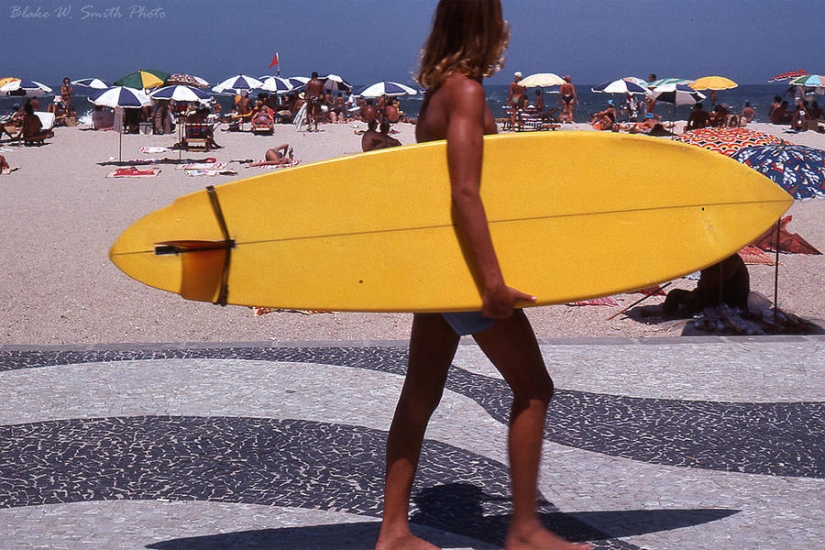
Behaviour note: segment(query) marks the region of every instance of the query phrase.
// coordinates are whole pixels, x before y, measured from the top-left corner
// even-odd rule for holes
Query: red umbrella
[[[761,145],[786,143],[780,138],[773,135],[744,128],[718,127],[696,129],[676,136],[674,140],[705,148],[729,156],[746,147]]]
[[[782,81],[787,80],[801,76],[804,76],[809,74],[807,71],[799,69],[799,70],[782,73],[773,77],[768,80],[769,83]]]

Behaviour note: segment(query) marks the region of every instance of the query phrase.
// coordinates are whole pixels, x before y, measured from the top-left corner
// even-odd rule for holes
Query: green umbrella
[[[153,69],[141,69],[126,75],[115,81],[115,85],[139,89],[150,89],[162,86],[171,75],[165,72]]]

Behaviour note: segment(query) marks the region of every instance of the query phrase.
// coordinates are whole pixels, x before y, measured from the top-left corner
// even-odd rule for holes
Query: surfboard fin
[[[212,208],[224,239],[219,241],[179,240],[155,243],[155,255],[182,255],[181,283],[179,294],[186,299],[201,301],[209,301],[222,306],[228,305],[228,283],[231,260],[231,251],[237,244],[231,237],[214,186],[208,186],[207,191]]]

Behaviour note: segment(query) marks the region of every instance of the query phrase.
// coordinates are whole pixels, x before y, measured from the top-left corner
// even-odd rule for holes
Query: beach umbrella
[[[737,83],[725,77],[719,76],[705,76],[693,81],[689,86],[695,90],[708,90],[719,91],[732,89],[738,87]]]
[[[729,156],[733,155],[741,149],[761,145],[786,143],[784,140],[774,135],[745,128],[725,127],[708,127],[694,130],[675,136],[674,140],[700,147]]]
[[[730,157],[768,177],[796,199],[804,199],[825,197],[825,151],[804,146],[785,143],[776,145],[763,145],[743,148]],[[774,305],[778,308],[779,267],[780,235],[783,223],[780,218],[776,228],[776,254],[774,284]]]
[[[653,97],[658,101],[669,103],[675,105],[693,105],[705,99],[705,95],[695,90],[691,87],[685,84],[664,84],[657,87],[653,88],[652,93]]]
[[[248,92],[254,89],[260,88],[263,84],[260,80],[246,75],[240,74],[226,79],[212,88],[212,91],[218,93],[230,93],[237,94],[243,92]]]
[[[825,87],[825,76],[821,75],[805,75],[792,79],[790,82],[791,85],[809,87],[814,88]]]
[[[365,88],[358,94],[362,97],[370,97],[372,98],[384,96],[396,97],[408,95],[417,95],[417,90],[403,84],[395,82],[382,81],[370,85]]]
[[[769,83],[777,82],[791,79],[809,74],[807,71],[799,69],[800,70],[785,72],[777,75],[773,77],[768,80]]]
[[[650,93],[650,90],[626,78],[622,78],[616,80],[610,81],[591,88],[591,91],[595,93],[618,94],[637,94],[646,95]]]
[[[352,90],[352,86],[344,80],[341,76],[334,74],[330,74],[319,78],[324,81],[324,89],[332,91],[344,91],[348,92]]]
[[[11,82],[21,80],[20,78],[14,77],[4,77],[0,78],[0,87],[1,87]]]
[[[520,80],[519,85],[529,88],[534,87],[548,87],[559,86],[564,83],[563,78],[553,73],[534,73]]]
[[[132,88],[119,86],[117,86],[97,92],[88,99],[95,105],[107,107],[115,109],[120,108],[140,108],[151,105],[151,101],[148,96],[140,90]],[[119,161],[122,161],[122,132],[119,132]]]
[[[295,89],[301,88],[306,85],[307,82],[309,82],[310,78],[301,76],[293,76],[287,78],[290,84]]]
[[[662,78],[647,83],[648,88],[656,88],[661,86],[670,85],[685,84],[689,84],[693,81],[687,79],[672,77]]]
[[[206,92],[198,88],[184,85],[173,85],[160,88],[150,93],[148,97],[155,100],[173,100],[179,102],[198,102],[210,100],[210,95]]]
[[[51,93],[52,93],[52,88],[36,81],[21,79],[15,79],[3,85],[0,89],[0,94],[16,96],[39,97]]]
[[[262,85],[260,89],[278,94],[283,94],[292,91],[294,87],[293,87],[288,79],[276,76],[262,77]]]
[[[135,89],[150,89],[162,86],[171,75],[168,73],[154,69],[141,69],[123,76],[113,83],[118,86],[127,87]]]
[[[98,78],[84,78],[71,81],[73,85],[100,90],[102,90],[110,87],[112,85]]]
[[[730,157],[761,173],[776,183],[796,199],[820,198],[825,197],[825,151],[805,146],[784,143],[773,145],[765,145],[743,148]]]
[[[198,88],[207,88],[210,84],[204,79],[196,76],[183,73],[173,73],[166,80],[166,85],[183,85]]]

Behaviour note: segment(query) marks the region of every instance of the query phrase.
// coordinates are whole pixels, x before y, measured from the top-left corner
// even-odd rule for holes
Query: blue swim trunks
[[[443,317],[457,334],[463,336],[478,333],[487,330],[493,326],[495,319],[483,317],[480,311],[474,312],[441,313]]]

